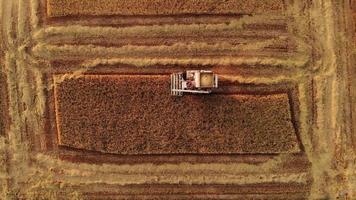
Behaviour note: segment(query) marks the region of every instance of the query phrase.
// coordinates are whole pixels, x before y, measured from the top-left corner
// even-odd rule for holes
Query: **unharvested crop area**
[[[355,18],[356,2],[352,0],[297,0],[140,0],[134,1],[110,0],[0,0],[0,199],[257,199],[356,199],[355,80]],[[190,69],[212,70],[219,75],[219,88],[209,95],[185,95],[177,98],[170,95],[170,74]]]

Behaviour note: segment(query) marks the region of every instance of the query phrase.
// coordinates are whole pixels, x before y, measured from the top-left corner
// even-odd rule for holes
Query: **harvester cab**
[[[218,86],[218,76],[211,71],[205,70],[188,70],[184,72],[174,73],[171,76],[171,95],[176,96],[181,96],[185,93],[198,94],[209,94],[211,93],[213,88],[217,88]]]

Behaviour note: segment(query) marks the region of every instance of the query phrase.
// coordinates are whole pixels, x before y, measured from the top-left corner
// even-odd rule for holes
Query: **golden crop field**
[[[355,41],[356,1],[351,0],[94,0],[0,0],[0,199],[277,199],[356,199],[356,92]],[[185,94],[181,96],[171,96],[171,74],[188,70],[210,70],[219,76],[218,87],[209,94]],[[210,76],[203,80],[209,85],[212,80]]]

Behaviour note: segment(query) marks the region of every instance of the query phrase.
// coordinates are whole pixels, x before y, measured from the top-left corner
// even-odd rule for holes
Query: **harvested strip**
[[[242,57],[248,62],[250,60],[257,60],[256,62],[263,63],[264,58],[274,58],[283,60],[286,62],[290,62],[287,60],[295,60],[295,66],[303,65],[307,60],[307,55],[300,55],[302,60],[299,60],[296,53],[282,52],[276,51],[275,53],[272,48],[268,51],[263,51],[263,49],[275,43],[275,40],[267,40],[269,41],[257,42],[254,44],[238,45],[234,45],[224,42],[216,44],[198,43],[192,43],[188,44],[182,43],[177,43],[171,46],[164,45],[156,46],[145,46],[127,45],[120,47],[106,47],[90,45],[66,45],[60,46],[41,43],[33,47],[32,53],[35,57],[52,60],[61,59],[102,58],[152,58],[158,59],[163,58],[185,59],[206,57],[211,57],[208,59],[215,59],[223,57],[236,60]],[[271,65],[275,65],[272,62]]]
[[[34,35],[36,39],[46,38],[52,35],[57,36],[72,36],[93,37],[97,36],[114,38],[149,37],[173,37],[195,35],[199,35],[203,34],[209,36],[209,34],[218,35],[218,33],[239,33],[243,29],[252,31],[254,29],[248,28],[249,26],[265,25],[265,35],[272,35],[274,32],[274,36],[281,36],[286,33],[286,29],[275,29],[273,25],[286,25],[286,18],[282,16],[277,16],[255,17],[245,16],[238,20],[232,20],[227,23],[211,24],[168,24],[164,25],[142,26],[123,27],[119,28],[111,27],[94,27],[77,25],[48,27],[39,31]],[[262,32],[260,31],[256,33]]]
[[[94,59],[86,61],[81,65],[84,67],[94,67],[100,65],[108,65],[127,64],[135,66],[144,67],[158,65],[205,65],[210,66],[212,65],[229,66],[243,65],[251,67],[258,66],[273,66],[290,68],[291,67],[301,67],[305,66],[307,59],[303,54],[293,59],[266,58],[250,57],[252,58],[243,57],[223,57],[211,58],[207,57],[197,58],[143,58],[124,58],[102,59]]]
[[[104,45],[108,43],[115,43],[132,44],[138,43],[145,44],[145,41],[156,41],[152,45],[166,44],[165,40],[172,40],[172,44],[176,43],[178,37],[180,42],[185,42],[189,41],[192,42],[207,41],[211,43],[221,41],[232,42],[236,40],[242,43],[250,43],[261,42],[272,39],[281,44],[288,45],[288,34],[278,30],[272,30],[268,31],[264,30],[253,30],[235,29],[228,27],[219,29],[211,27],[212,31],[207,31],[203,28],[196,27],[189,30],[189,27],[182,27],[184,31],[177,31],[173,29],[165,30],[160,28],[146,29],[143,31],[134,28],[130,29],[119,29],[106,27],[104,28],[93,28],[78,26],[72,26],[70,27],[52,27],[36,32],[35,37],[38,42],[43,42],[51,44],[68,44],[72,43],[81,44],[97,44]]]

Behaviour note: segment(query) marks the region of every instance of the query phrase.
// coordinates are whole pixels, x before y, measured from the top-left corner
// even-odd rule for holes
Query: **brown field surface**
[[[356,108],[356,80],[355,53],[356,1],[352,0],[297,0],[47,0],[0,0],[0,199],[274,199],[356,199],[356,193]],[[190,69],[213,70],[219,77],[219,87],[210,95],[185,95],[178,97],[170,96],[170,74]]]

